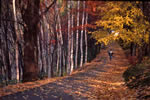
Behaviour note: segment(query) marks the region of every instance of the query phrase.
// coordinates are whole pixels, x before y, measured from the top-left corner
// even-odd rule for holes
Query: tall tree
[[[80,67],[82,67],[83,63],[83,36],[84,28],[85,14],[85,1],[83,1],[83,8],[82,21],[82,27],[81,32],[80,45],[81,58],[80,61]]]
[[[85,50],[85,63],[87,63],[87,58],[88,54],[87,56],[88,52],[88,47],[87,38],[88,40],[87,35],[87,30],[88,18],[88,13],[86,12],[85,25],[86,25],[85,30],[85,47],[86,45]]]
[[[71,33],[71,58],[70,56],[71,60],[70,59],[71,63],[71,70],[70,70],[71,72],[71,74],[74,68],[74,62],[73,58],[74,54],[73,56],[74,52],[74,29],[73,31],[74,23],[74,15],[72,10],[71,17],[71,30],[72,28]],[[71,2],[72,8],[73,11],[73,7],[74,1]]]
[[[70,9],[70,1],[68,1],[68,48],[67,53],[68,51],[67,62],[67,73],[70,74],[70,68],[71,64],[70,61],[71,59],[70,60],[71,50],[71,34],[70,27],[71,29],[70,25],[71,27],[71,21],[70,14],[71,16]]]
[[[78,53],[79,39],[79,28],[78,30],[79,26],[79,22],[80,12],[79,13],[80,7],[80,1],[77,1],[77,24],[76,37],[76,49],[75,53],[76,51],[75,56],[75,68],[77,68],[78,64]]]
[[[59,76],[62,76],[63,72],[63,68],[62,65],[63,67],[62,62],[62,49],[63,43],[62,30],[61,22],[60,13],[62,12],[58,12],[58,19],[59,33],[59,51],[60,59],[59,57],[60,62],[59,67]]]
[[[9,60],[10,57],[9,50],[8,35],[9,35],[8,28],[11,28],[9,26],[9,22],[7,21],[6,20],[4,24],[3,22],[4,32],[3,34],[4,38],[4,42],[5,40],[4,45],[4,53],[5,57],[4,55],[5,63],[5,67],[6,65],[5,72],[6,81],[11,80],[12,79],[11,75],[12,76],[11,70],[10,59]],[[5,0],[4,4],[6,4],[6,10],[4,13],[4,16],[9,19],[9,15],[10,13],[9,10],[10,12],[9,7],[10,3],[11,2],[7,1],[7,5]]]
[[[2,8],[2,4],[1,0],[0,1],[0,28],[1,26],[1,18],[2,10],[1,12]]]
[[[37,36],[40,28],[39,25],[40,17],[39,17],[40,15],[39,14],[40,0],[26,0],[24,4],[23,3],[22,13],[23,21],[25,22],[26,26],[24,30],[24,43],[25,41],[24,48],[24,56],[23,61],[24,59],[23,75],[23,81],[31,81],[37,79],[38,73],[38,58],[37,54],[38,56],[37,40]]]
[[[18,46],[19,40],[19,35],[17,22],[16,11],[16,0],[13,0],[13,6],[14,20],[14,24],[16,36],[16,50],[15,48],[16,54],[16,77],[18,83],[19,81],[19,44]]]

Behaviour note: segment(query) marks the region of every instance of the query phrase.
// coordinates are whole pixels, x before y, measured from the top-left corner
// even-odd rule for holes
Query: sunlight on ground
[[[122,76],[123,72],[127,69],[128,62],[125,56],[123,51],[117,44],[113,44],[111,48],[113,48],[114,52],[114,56],[111,62],[108,58],[107,49],[106,50],[102,50],[100,54],[98,54],[96,58],[90,63],[85,64],[85,65],[72,73],[70,76],[61,77],[57,78],[53,78],[45,80],[42,80],[34,82],[20,83],[16,85],[11,85],[0,89],[0,92],[1,96],[2,96],[14,93],[21,91],[29,90],[32,88],[39,87],[41,93],[45,92],[45,95],[43,96],[35,91],[38,91],[35,89],[33,95],[38,96],[40,96],[40,98],[48,98],[49,93],[53,91],[57,94],[57,92],[62,92],[73,96],[77,100],[81,100],[81,98],[88,98],[88,100],[137,100],[131,94],[135,92],[133,91],[129,91],[125,85],[124,84],[124,80]],[[58,98],[58,96],[54,95],[50,95],[56,98]],[[29,96],[24,96],[23,98],[27,99],[28,97]],[[46,86],[46,89],[45,89],[41,86]],[[52,83],[53,85],[49,84]]]
[[[37,87],[40,87],[42,85],[50,83],[48,82],[53,82],[57,80],[62,79],[61,77],[58,78],[48,79],[36,81],[34,82],[19,83],[16,85],[10,85],[6,87],[2,88],[0,88],[0,97],[3,96],[15,93],[23,91]]]

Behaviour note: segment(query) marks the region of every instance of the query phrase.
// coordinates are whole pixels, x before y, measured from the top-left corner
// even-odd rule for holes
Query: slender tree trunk
[[[81,33],[80,46],[81,55],[80,66],[81,68],[83,65],[83,37],[84,25],[85,13],[84,9],[85,11],[85,0],[83,3],[83,9],[82,22],[82,28]]]
[[[55,47],[55,43],[52,43],[52,40],[54,40],[54,36],[53,38],[54,34],[53,35],[54,31],[52,27],[51,29],[51,34],[52,32],[53,36],[51,36],[51,38],[50,42],[51,40],[50,45],[50,65],[48,71],[48,76],[49,78],[54,76],[53,65],[54,59],[53,59]]]
[[[56,62],[57,60],[56,69],[57,76],[59,73],[59,67],[60,57],[59,53],[60,55],[60,40],[59,33],[58,28],[59,30],[58,24],[57,20],[58,22],[58,12],[59,14],[58,10],[58,6],[56,2],[56,17],[57,15],[56,22],[56,26],[55,24],[56,28],[57,40],[57,58]]]
[[[57,32],[57,61],[56,59],[57,63],[56,70],[57,75],[59,73],[59,69],[60,57],[60,45],[59,41],[60,43],[59,32]],[[56,30],[58,30],[58,24],[56,24]]]
[[[49,43],[50,39],[50,35],[51,34],[47,33],[47,76],[49,72],[49,70],[51,67],[50,63],[51,65],[50,59],[50,55],[51,57],[50,52],[50,47]]]
[[[45,16],[43,16],[43,26],[42,24],[43,28],[42,26],[43,34],[43,42],[42,43],[43,49],[42,53],[43,57],[42,61],[43,59],[43,63],[44,75],[46,72],[46,66],[47,68],[46,59],[46,55],[47,57],[46,52],[46,34],[47,34],[45,30],[46,24],[45,26],[46,22],[45,20],[46,20]]]
[[[66,69],[66,55],[65,48],[63,48],[62,53],[63,58],[62,56],[63,60],[63,66],[64,68],[62,70],[62,77],[66,71],[67,67]]]
[[[4,67],[4,64],[3,64],[3,53],[2,53],[2,34],[0,34],[0,65],[1,67],[0,67],[0,76],[2,76],[2,80],[3,80],[3,67]],[[2,31],[0,27],[0,31]],[[1,10],[1,7],[0,10]],[[0,14],[1,14],[1,11]],[[1,3],[1,2],[0,2]],[[1,4],[0,5],[1,5]],[[1,20],[1,19],[0,19]],[[1,24],[1,23],[0,23]]]
[[[51,42],[50,44],[50,66],[48,68],[48,78],[52,77],[53,75],[53,64],[52,61],[53,63],[53,58],[54,46]],[[52,29],[51,28],[51,33],[53,33]],[[51,38],[50,41],[53,41],[51,39],[53,38]]]
[[[62,49],[63,43],[62,32],[61,23],[60,14],[58,12],[58,19],[59,31],[60,45],[59,49],[60,53],[59,51],[60,55],[60,63],[59,68],[60,66],[59,71],[59,76],[63,75],[62,74],[63,67],[61,67],[62,65]]]
[[[0,1],[0,29],[1,27],[1,21],[2,9],[2,4],[1,0]]]
[[[143,57],[142,53],[143,54],[141,47],[138,47],[138,63],[141,63],[142,59],[142,55]]]
[[[70,57],[71,51],[70,53],[71,47],[71,40],[70,27],[71,26],[70,21],[70,1],[68,1],[68,50],[67,63],[67,73],[70,74],[70,68],[71,64],[70,61],[71,63],[70,59],[71,61]]]
[[[50,53],[50,58],[49,63],[50,61],[50,66],[48,68],[48,77],[49,79],[52,75],[52,71],[51,73],[52,69],[51,71],[52,63],[52,53],[51,55]],[[51,53],[51,49],[50,52]]]
[[[44,17],[43,15],[43,19],[44,21],[43,22],[44,26],[43,24],[44,34],[44,50],[45,64],[45,73],[47,73],[48,65],[49,64],[48,57],[48,39],[49,29],[48,28],[49,26],[47,20],[48,22],[47,17],[47,15],[45,15]]]
[[[51,50],[52,52],[51,48],[51,44],[49,44],[49,61],[48,72],[47,70],[48,74],[48,78],[52,77],[51,76],[51,69],[52,65],[51,67],[52,60],[52,57]],[[51,38],[49,33],[49,39],[50,37],[49,41],[51,41]]]
[[[74,24],[73,26],[74,22],[73,24],[74,20],[73,21],[74,17],[73,13],[72,12],[71,19],[71,26],[72,30],[71,33],[71,68],[70,72],[72,73],[72,72],[74,68],[74,62],[73,57],[73,53],[74,47],[73,49],[74,45],[73,47],[74,43],[74,35],[72,34],[74,34],[73,30]],[[72,3],[73,5],[73,2]]]
[[[87,59],[88,49],[87,36],[87,27],[85,27],[85,47],[86,45],[85,50],[85,63],[87,63]],[[88,22],[87,23],[88,20],[88,13],[86,13],[85,25],[86,24],[87,26]]]
[[[16,78],[18,83],[19,81],[19,58],[18,60],[19,56],[19,49],[18,45],[19,41],[19,35],[17,23],[16,10],[15,0],[13,0],[13,7],[14,21],[15,21],[14,24],[16,36],[16,75],[17,73]]]
[[[9,59],[10,57],[9,52],[9,48],[8,43],[9,45],[8,40],[9,36],[8,35],[8,31],[9,25],[8,21],[2,21],[0,29],[0,32],[1,30],[0,34],[2,38],[1,38],[2,40],[1,41],[3,45],[1,45],[2,47],[2,55],[3,67],[4,75],[3,73],[6,85],[8,85],[8,80],[11,80],[12,79],[11,74],[12,76],[11,70],[10,59]],[[10,11],[9,13],[9,11],[10,7],[9,9],[9,4],[8,0],[4,1],[3,2],[1,1],[2,4],[0,5],[5,5],[5,7],[3,6],[1,10],[2,12],[1,11],[2,15],[0,16],[7,18],[8,20],[9,16]],[[7,1],[7,5],[6,3]]]
[[[42,74],[44,72],[44,68],[43,57],[43,44],[42,46],[43,42],[43,34],[42,36],[43,32],[42,25],[40,27],[40,31],[41,31],[38,36],[39,40],[39,48],[40,48],[39,52],[39,56],[41,63],[41,67],[40,70]]]
[[[76,36],[76,49],[75,62],[75,68],[77,68],[78,64],[78,45],[79,41],[78,43],[79,39],[79,29],[77,29]],[[77,6],[77,27],[79,27],[79,15],[80,15],[79,11],[80,5],[80,1],[78,1]]]
[[[59,70],[59,76],[63,75],[62,74],[62,69],[63,71],[62,67],[63,69],[62,64],[62,48],[60,44],[60,53],[59,51],[60,55],[60,59]]]
[[[10,77],[12,76],[11,73],[12,75],[11,71],[11,67],[9,58],[10,58],[9,52],[8,41],[8,31],[6,27],[3,29],[5,30],[4,39],[5,37],[5,50],[4,51],[5,55],[6,67],[6,72],[5,70],[6,74],[6,78],[7,80],[6,81],[13,79]],[[8,23],[6,21],[6,25],[7,27]]]
[[[135,43],[131,43],[130,50],[131,57],[132,56],[136,56],[136,47]]]

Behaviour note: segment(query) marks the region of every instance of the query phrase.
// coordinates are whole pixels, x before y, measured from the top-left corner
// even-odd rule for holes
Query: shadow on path
[[[106,79],[101,78],[104,74],[105,73],[106,77],[108,76],[106,74],[112,74],[108,72],[110,72],[114,70],[118,71],[118,73],[120,73],[121,67],[126,67],[127,63],[127,61],[123,55],[124,55],[121,48],[116,44],[114,44],[110,47],[113,48],[114,54],[115,55],[112,60],[113,61],[109,61],[107,51],[107,49],[101,51],[101,54],[97,55],[97,57],[90,63],[84,65],[82,70],[77,70],[80,72],[75,73],[70,76],[65,77],[62,79],[55,81],[56,82],[51,82],[45,85],[31,89],[30,89],[20,92],[0,97],[0,100],[98,100],[97,95],[95,95],[95,90],[97,86],[102,85],[100,86],[108,84],[105,80]],[[117,84],[112,82],[122,82],[123,80],[124,79],[118,80],[112,79],[114,80],[108,80],[113,84]],[[112,69],[113,66],[116,69]],[[116,71],[116,75],[118,75],[117,73]],[[109,99],[112,100],[114,99]]]

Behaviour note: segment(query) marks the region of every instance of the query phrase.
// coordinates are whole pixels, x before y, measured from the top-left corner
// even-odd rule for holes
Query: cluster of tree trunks
[[[88,13],[88,6],[85,1],[62,1],[61,3],[55,0],[43,0],[45,1],[37,0],[13,0],[12,2],[9,0],[2,0],[0,4],[0,47],[0,82],[5,82],[6,83],[12,80],[16,80],[16,82],[22,81],[24,82],[37,80],[40,76],[40,78],[47,77],[49,78],[55,76],[62,76],[66,74],[71,74],[74,69],[80,67],[89,60],[88,55],[92,52],[96,51],[97,46],[94,46],[95,42],[89,38],[87,25],[89,16],[93,16]],[[90,45],[93,45],[92,50],[90,46]]]

